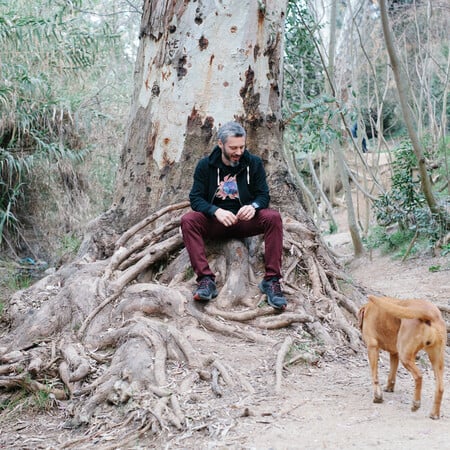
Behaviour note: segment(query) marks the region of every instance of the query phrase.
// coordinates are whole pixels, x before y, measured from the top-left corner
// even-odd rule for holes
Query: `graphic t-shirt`
[[[220,181],[216,191],[214,203],[217,206],[223,209],[229,210],[236,214],[240,208],[239,192],[237,182],[236,180],[237,174],[231,175],[233,174],[229,173],[223,177],[219,176]]]

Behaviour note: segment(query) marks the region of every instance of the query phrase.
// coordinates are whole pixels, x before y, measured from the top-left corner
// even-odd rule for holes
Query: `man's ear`
[[[221,140],[219,138],[218,142],[218,146],[223,150],[223,144]]]

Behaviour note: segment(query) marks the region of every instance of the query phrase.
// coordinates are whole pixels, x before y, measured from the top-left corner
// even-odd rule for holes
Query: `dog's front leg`
[[[396,376],[398,368],[399,362],[398,352],[394,354],[390,353],[390,369],[388,377],[387,384],[385,390],[387,392],[393,392],[396,380]]]
[[[373,402],[376,403],[382,403],[383,401],[382,391],[381,390],[378,377],[378,370],[379,350],[377,346],[368,346],[368,355],[369,363],[371,370],[372,380],[374,393]]]

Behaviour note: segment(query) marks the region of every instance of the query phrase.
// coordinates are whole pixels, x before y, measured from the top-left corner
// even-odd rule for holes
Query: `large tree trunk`
[[[32,391],[44,388],[58,399],[68,399],[76,406],[67,427],[86,423],[110,405],[125,405],[134,413],[125,420],[146,423],[137,433],[173,426],[181,430],[187,423],[181,406],[189,383],[211,383],[211,395],[217,395],[219,375],[222,385],[232,383],[230,373],[239,370],[223,363],[201,346],[194,347],[183,333],[187,326],[201,326],[213,333],[262,344],[276,344],[283,335],[276,329],[299,330],[311,339],[311,345],[343,346],[355,350],[361,343],[354,325],[362,294],[346,279],[302,207],[300,193],[291,179],[283,154],[281,106],[284,1],[191,2],[162,0],[147,0],[144,4],[133,106],[122,155],[114,206],[91,224],[78,259],[13,297],[8,310],[12,331],[0,341],[1,385],[10,388],[19,385]],[[240,121],[248,131],[248,147],[263,158],[266,165],[273,206],[282,212],[284,223],[284,286],[289,302],[287,311],[280,315],[265,304],[255,284],[263,268],[263,247],[259,238],[209,246],[212,268],[217,273],[219,298],[204,307],[191,299],[194,279],[178,228],[181,214],[189,207],[187,200],[195,164],[213,145],[218,126],[232,119]],[[177,364],[183,364],[186,376],[181,381]],[[41,379],[53,379],[54,383],[43,385]],[[237,376],[245,390],[249,383]]]
[[[289,187],[285,175],[280,175],[282,160],[282,125],[280,107],[282,83],[282,53],[285,1],[253,2],[228,2],[227,6],[214,2],[170,2],[158,0],[145,2],[141,33],[141,40],[136,67],[135,92],[128,133],[122,156],[115,199],[118,206],[126,211],[127,218],[131,224],[142,218],[148,210],[173,202],[185,200],[191,184],[193,170],[200,157],[210,152],[215,141],[215,133],[220,125],[231,120],[238,120],[246,127],[248,134],[247,146],[267,162],[267,171],[276,181],[272,197],[275,204],[283,204],[286,191],[297,197],[297,193]]]

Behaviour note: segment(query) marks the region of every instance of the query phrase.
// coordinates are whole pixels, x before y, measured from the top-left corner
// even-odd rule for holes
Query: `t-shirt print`
[[[239,198],[239,194],[236,179],[236,175],[232,176],[228,174],[220,183],[217,189],[216,197],[220,198],[224,200],[228,197],[228,198],[233,199]]]

